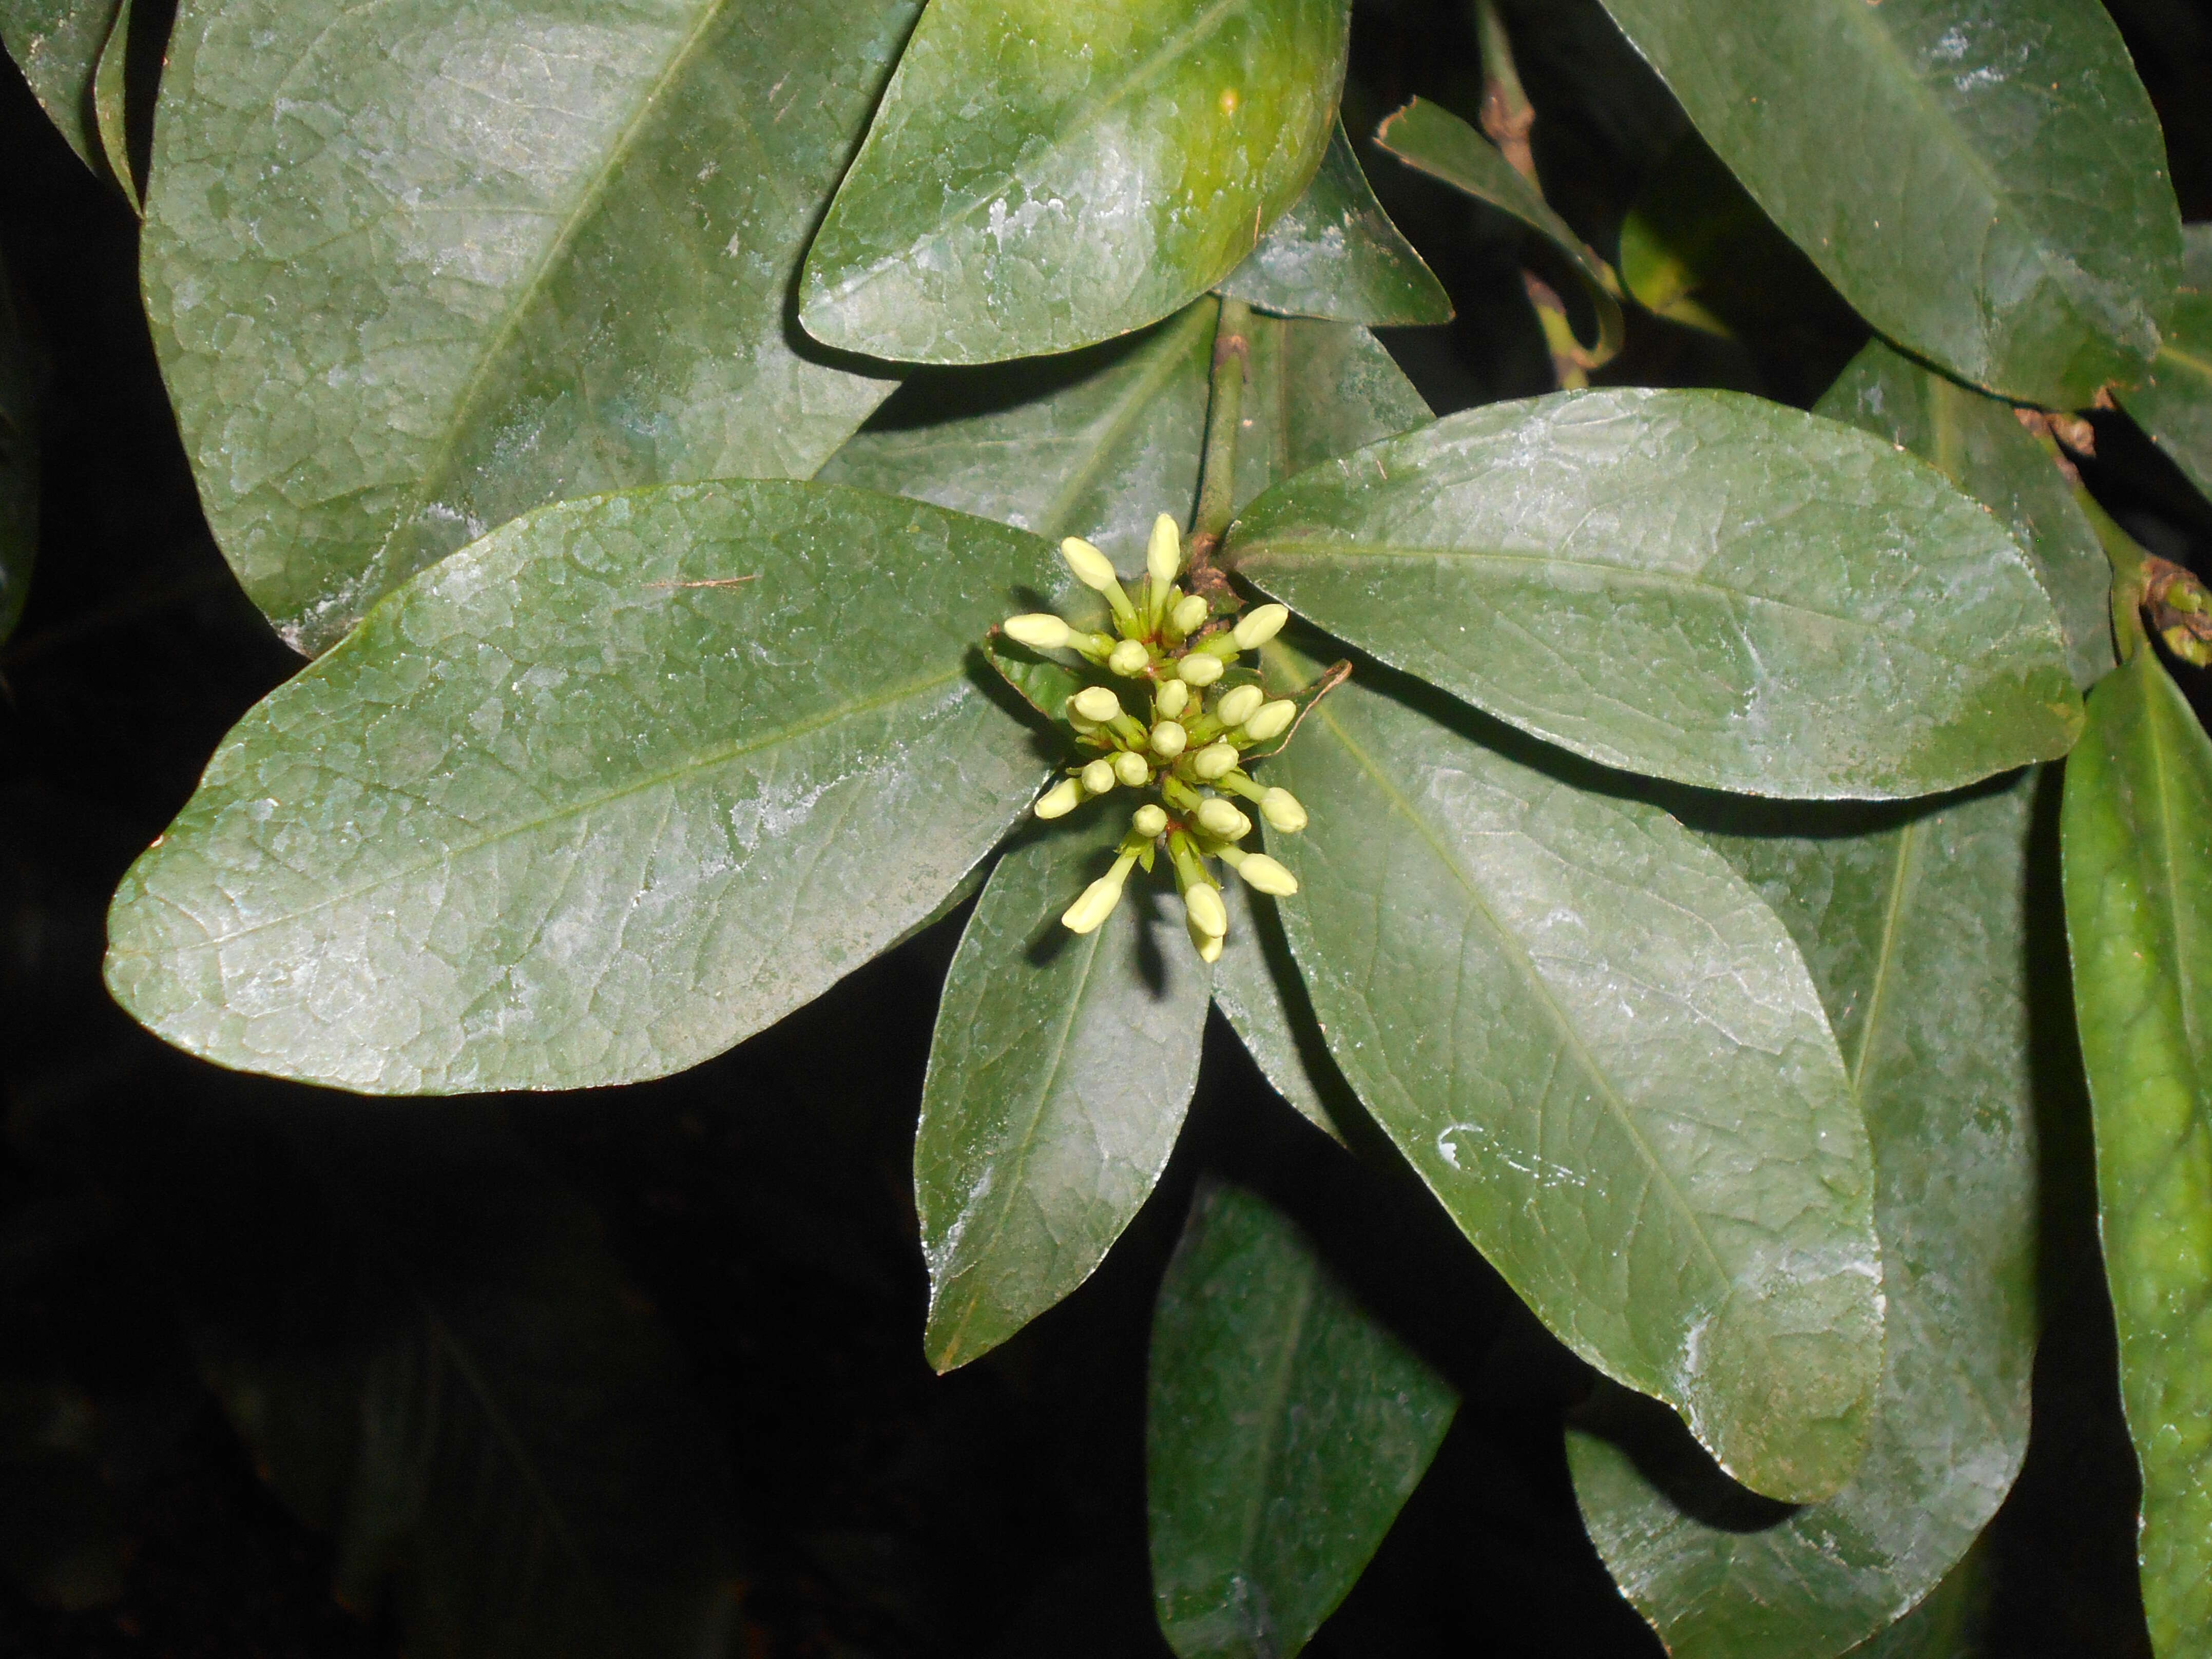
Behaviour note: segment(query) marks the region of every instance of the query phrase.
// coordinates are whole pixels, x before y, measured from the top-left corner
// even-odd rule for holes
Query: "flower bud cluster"
[[[1228,921],[1212,861],[1224,865],[1256,890],[1285,896],[1298,890],[1296,880],[1280,862],[1241,845],[1254,833],[1253,811],[1274,831],[1296,834],[1308,823],[1305,810],[1288,791],[1256,783],[1245,764],[1246,751],[1280,740],[1297,717],[1294,702],[1269,696],[1247,672],[1235,672],[1239,657],[1271,640],[1289,618],[1285,606],[1268,603],[1231,620],[1215,617],[1207,598],[1179,588],[1183,555],[1176,522],[1162,514],[1152,529],[1144,579],[1126,588],[1106,556],[1087,541],[1069,538],[1061,554],[1079,581],[1104,596],[1114,632],[1078,629],[1057,615],[1042,612],[1012,617],[1002,626],[1008,637],[1037,652],[1070,651],[1107,677],[1070,698],[1066,716],[1082,759],[1035,804],[1038,817],[1057,818],[1116,788],[1152,795],[1136,807],[1111,869],[1091,884],[1061,919],[1068,929],[1086,934],[1102,925],[1118,902],[1130,870],[1164,852],[1183,900],[1188,931],[1201,957],[1210,963],[1220,956]]]

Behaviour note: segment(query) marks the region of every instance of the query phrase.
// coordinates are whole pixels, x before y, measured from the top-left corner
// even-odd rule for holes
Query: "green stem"
[[[2131,659],[2138,648],[2148,643],[2141,613],[2146,599],[2146,552],[2111,518],[2082,486],[2075,485],[2075,498],[2090,523],[2113,569],[2111,608],[2118,653],[2122,662]]]
[[[1198,500],[1190,547],[1190,567],[1194,575],[1209,568],[1211,557],[1234,515],[1237,441],[1242,422],[1242,398],[1249,352],[1250,307],[1245,302],[1224,296],[1220,300],[1213,351],[1210,397]]]
[[[1533,185],[1537,181],[1529,137],[1535,114],[1518,76],[1507,34],[1493,0],[1475,0],[1475,23],[1484,82],[1480,125],[1516,171]]]

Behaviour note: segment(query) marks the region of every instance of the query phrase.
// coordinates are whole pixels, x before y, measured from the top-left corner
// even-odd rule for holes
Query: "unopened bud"
[[[1110,671],[1118,675],[1133,678],[1144,672],[1150,662],[1150,654],[1146,646],[1137,641],[1123,640],[1114,647],[1107,659],[1107,665]]]
[[[1004,631],[1018,643],[1036,650],[1054,650],[1069,645],[1073,631],[1064,619],[1056,615],[1047,612],[1018,615],[1007,619],[1003,625]]]
[[[1139,808],[1132,816],[1132,827],[1135,833],[1149,839],[1158,836],[1165,830],[1168,822],[1166,811],[1157,805],[1149,803]]]
[[[1069,536],[1060,544],[1061,555],[1077,580],[1094,590],[1103,592],[1117,583],[1117,577],[1110,562],[1097,547],[1082,538]]]
[[[2185,625],[2176,624],[2161,630],[2160,636],[2172,654],[2180,660],[2198,667],[2212,665],[2212,642],[2198,637]]]
[[[1210,964],[1217,963],[1223,952],[1224,942],[1223,938],[1204,933],[1187,913],[1187,933],[1202,962]]]
[[[1182,754],[1187,744],[1187,734],[1183,726],[1174,720],[1158,721],[1151,731],[1149,742],[1153,750],[1164,758],[1171,760]]]
[[[1181,679],[1170,679],[1160,684],[1155,697],[1155,711],[1161,717],[1180,719],[1188,706],[1191,692],[1189,686]]]
[[[1218,797],[1211,797],[1202,801],[1195,817],[1199,826],[1218,839],[1233,842],[1239,841],[1250,833],[1252,827],[1249,819],[1230,802]]]
[[[1297,705],[1290,699],[1278,699],[1266,703],[1242,723],[1246,734],[1255,742],[1268,742],[1279,736],[1289,728],[1297,713]]]
[[[1109,688],[1092,685],[1079,691],[1071,699],[1068,706],[1073,713],[1096,724],[1103,725],[1118,717],[1122,712],[1118,698]]]
[[[1286,623],[1290,614],[1285,605],[1271,602],[1251,611],[1237,623],[1233,629],[1235,642],[1241,650],[1253,650],[1273,638]]]
[[[1285,833],[1297,833],[1305,830],[1309,822],[1308,814],[1297,799],[1285,789],[1272,787],[1265,790],[1259,803],[1261,816],[1272,828]]]
[[[1217,716],[1226,727],[1243,726],[1260,708],[1266,700],[1265,694],[1258,685],[1245,684],[1236,687],[1223,694],[1215,709]]]
[[[1219,656],[1194,652],[1180,659],[1176,665],[1176,672],[1179,678],[1189,684],[1201,689],[1218,680],[1224,671],[1224,665]]]
[[[1163,593],[1179,572],[1182,563],[1179,532],[1176,521],[1164,513],[1158,515],[1152,531],[1147,552],[1147,570],[1155,591]]]
[[[1110,759],[1114,773],[1121,783],[1130,787],[1139,787],[1150,780],[1151,769],[1145,758],[1135,751],[1124,750],[1118,752]]]
[[[1234,746],[1225,742],[1216,742],[1198,751],[1193,758],[1194,770],[1200,780],[1209,782],[1216,781],[1237,765],[1240,754]]]
[[[1186,635],[1194,633],[1206,623],[1210,613],[1210,605],[1203,595],[1193,594],[1185,597],[1176,604],[1170,615],[1170,624],[1176,633]]]
[[[1082,788],[1086,795],[1101,795],[1111,790],[1116,781],[1115,770],[1111,762],[1103,757],[1092,761],[1085,767],[1080,775]]]
[[[1048,820],[1065,816],[1081,802],[1083,796],[1080,785],[1074,778],[1066,778],[1058,782],[1036,801],[1034,810],[1038,818]]]
[[[1255,854],[1245,856],[1236,864],[1237,873],[1249,885],[1259,891],[1278,896],[1289,896],[1297,892],[1299,884],[1286,867],[1266,854]]]
[[[1200,932],[1218,940],[1225,935],[1228,921],[1225,908],[1218,890],[1212,885],[1193,883],[1186,890],[1183,895],[1190,923]]]
[[[1090,933],[1102,925],[1118,903],[1122,892],[1126,867],[1118,861],[1115,870],[1092,882],[1060,918],[1064,926],[1079,935]]]

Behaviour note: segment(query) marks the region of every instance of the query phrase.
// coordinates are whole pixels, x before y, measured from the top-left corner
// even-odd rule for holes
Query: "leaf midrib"
[[[850,719],[933,690],[959,679],[963,671],[957,665],[950,672],[902,685],[868,698],[850,702],[752,741],[732,743],[649,775],[482,836],[442,848],[435,857],[380,872],[374,879],[298,908],[260,920],[234,932],[169,948],[162,955],[220,949],[270,928],[289,925],[360,898],[380,889],[443,868],[490,847],[599,810],[629,797],[678,783],[696,774],[718,770],[749,756],[804,738]],[[118,957],[149,954],[117,947]]]
[[[1147,366],[1117,398],[1109,403],[1101,422],[1093,422],[1094,432],[1102,422],[1104,428],[1084,460],[1053,497],[1036,530],[1048,537],[1069,533],[1066,516],[1098,479],[1109,454],[1166,383],[1185,367],[1194,343],[1177,337],[1195,332],[1202,319],[1193,307],[1162,331],[1156,362]]]

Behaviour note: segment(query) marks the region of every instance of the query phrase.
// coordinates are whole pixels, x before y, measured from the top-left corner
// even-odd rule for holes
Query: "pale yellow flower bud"
[[[1186,636],[1197,631],[1206,622],[1210,613],[1210,603],[1201,595],[1193,594],[1185,597],[1176,604],[1170,615],[1170,625],[1176,633]]]
[[[1279,862],[1262,853],[1245,856],[1236,866],[1237,875],[1255,890],[1278,896],[1287,896],[1297,893],[1299,884],[1290,872]]]
[[[1183,726],[1176,721],[1170,720],[1158,722],[1152,729],[1150,737],[1150,744],[1153,750],[1163,757],[1171,760],[1183,753],[1187,742],[1187,733]]]
[[[1201,961],[1208,964],[1218,962],[1224,951],[1224,939],[1202,932],[1187,915],[1187,933]]]
[[[1228,800],[1217,797],[1203,799],[1195,815],[1196,823],[1210,835],[1221,840],[1233,842],[1241,840],[1252,830],[1250,820]]]
[[[1174,520],[1164,513],[1157,516],[1151,534],[1147,552],[1147,570],[1155,591],[1163,592],[1180,571],[1182,562],[1178,527]]]
[[[1194,769],[1200,781],[1209,782],[1218,780],[1237,765],[1240,753],[1234,746],[1224,741],[1212,744],[1197,752],[1193,760]]]
[[[1132,826],[1136,833],[1149,839],[1157,836],[1165,830],[1168,822],[1167,813],[1156,804],[1147,804],[1133,813]]]
[[[1114,774],[1123,785],[1132,787],[1141,787],[1150,780],[1151,768],[1142,756],[1133,750],[1120,750],[1111,758]]]
[[[1112,672],[1121,676],[1133,678],[1143,673],[1150,663],[1150,653],[1145,645],[1136,641],[1123,640],[1113,647],[1107,659],[1107,665]]]
[[[1077,580],[1093,590],[1103,592],[1118,581],[1111,563],[1101,551],[1090,543],[1079,538],[1068,537],[1060,544],[1061,555]]]
[[[1075,779],[1066,778],[1059,781],[1036,802],[1034,811],[1038,818],[1048,820],[1065,816],[1080,804],[1083,796],[1080,785]]]
[[[1228,921],[1225,908],[1218,890],[1213,886],[1193,883],[1183,894],[1189,921],[1201,933],[1218,940],[1225,935]]]
[[[1285,833],[1297,833],[1306,828],[1309,822],[1308,815],[1302,805],[1291,793],[1279,787],[1268,787],[1263,793],[1259,803],[1261,815],[1272,828]]]
[[[1079,691],[1070,700],[1069,708],[1076,714],[1097,725],[1103,725],[1120,716],[1122,711],[1118,699],[1109,688],[1091,685]]]
[[[1265,692],[1257,685],[1243,684],[1231,689],[1222,696],[1214,712],[1224,726],[1232,727],[1243,725],[1258,710],[1266,699]]]
[[[1096,879],[1063,915],[1061,920],[1064,926],[1079,935],[1090,933],[1101,926],[1118,903],[1122,892],[1122,883],[1110,875]]]
[[[1063,618],[1049,612],[1022,614],[1008,618],[1003,625],[1005,632],[1016,641],[1032,649],[1043,650],[1059,649],[1069,644],[1073,630]]]
[[[1286,623],[1290,614],[1285,605],[1271,602],[1249,611],[1237,623],[1233,629],[1233,638],[1241,650],[1253,650],[1273,638]]]
[[[1181,718],[1190,702],[1191,690],[1188,684],[1180,679],[1170,679],[1160,685],[1155,697],[1155,713],[1164,718]]]
[[[1179,678],[1191,685],[1202,689],[1218,680],[1224,671],[1224,663],[1217,656],[1198,653],[1193,653],[1180,659],[1176,665],[1176,672]]]
[[[1289,699],[1278,699],[1267,702],[1243,723],[1243,729],[1250,738],[1256,742],[1268,742],[1279,736],[1289,728],[1297,713],[1296,704]]]
[[[1115,770],[1110,761],[1102,757],[1087,763],[1081,775],[1080,782],[1086,795],[1101,795],[1111,790],[1116,782]]]

